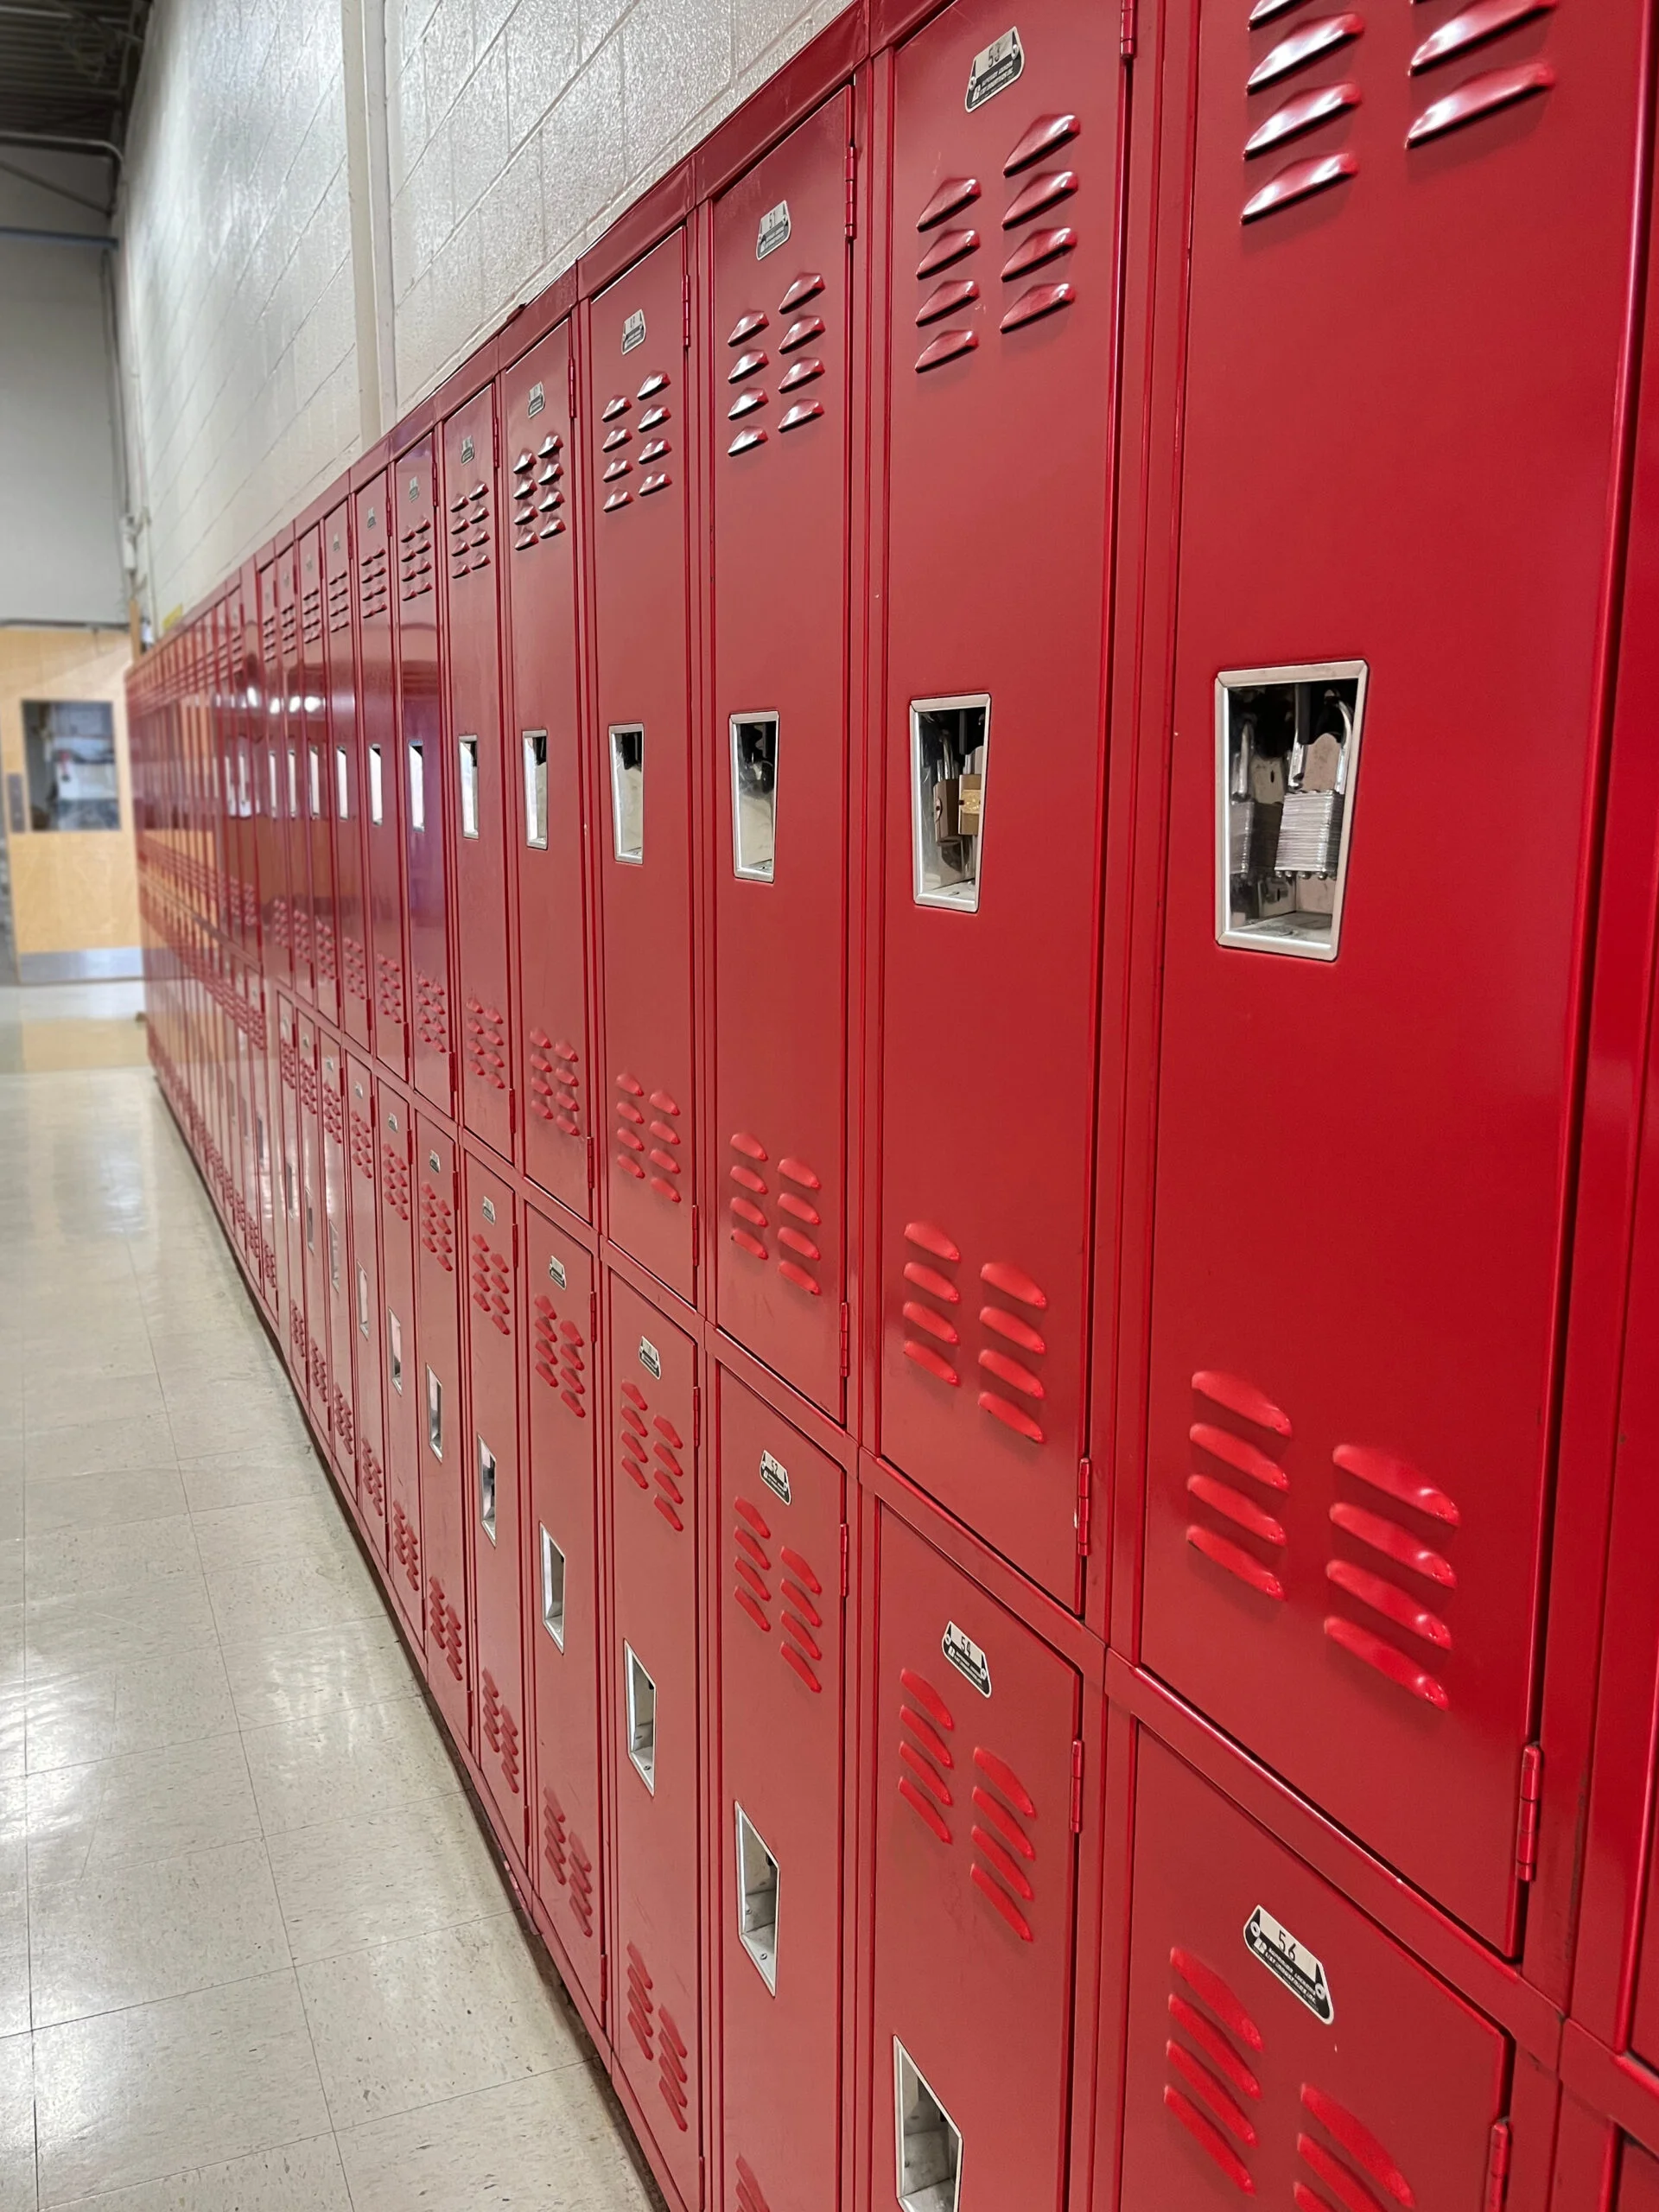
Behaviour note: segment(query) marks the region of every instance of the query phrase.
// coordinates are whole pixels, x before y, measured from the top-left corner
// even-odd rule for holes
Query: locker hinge
[[[1072,1747],[1070,1816],[1071,1833],[1080,1834],[1083,1813],[1083,1784],[1084,1747],[1082,1739],[1075,1739]]]
[[[596,1345],[598,1333],[599,1307],[598,1295],[596,1292],[590,1294],[590,1326],[588,1342],[590,1347]]]
[[[1510,2162],[1511,2124],[1508,2118],[1496,2122],[1491,2130],[1486,2186],[1483,2212],[1501,2212],[1506,2199],[1508,2177]]]
[[[848,1524],[842,1523],[840,1531],[840,1592],[843,1599],[848,1597],[849,1591],[850,1554],[849,1529]]]
[[[573,423],[577,415],[577,386],[576,366],[575,354],[573,350],[568,356],[568,411]],[[590,1139],[589,1148],[590,1156],[592,1148]]]
[[[1121,59],[1126,62],[1133,59],[1136,52],[1137,12],[1137,0],[1122,0],[1120,44]]]
[[[689,351],[690,341],[691,303],[690,278],[689,271],[683,275],[683,350]]]
[[[843,1379],[849,1375],[850,1313],[849,1303],[842,1302],[840,1308],[839,1335],[839,1373]]]
[[[601,2001],[601,2012],[602,2019],[607,2005],[608,1994],[608,1954],[601,1952],[600,1956]]]
[[[1516,1875],[1522,1883],[1532,1880],[1536,1872],[1538,1829],[1541,1792],[1542,1748],[1536,1742],[1527,1745],[1522,1752],[1516,1853]]]
[[[1090,1548],[1091,1493],[1092,1488],[1092,1462],[1087,1456],[1080,1459],[1076,1521],[1077,1547],[1079,1556],[1088,1556]]]
[[[499,424],[493,412],[492,422],[492,455],[493,464],[499,464]]]
[[[591,1192],[594,1186],[594,1140],[590,1137],[586,1140],[586,1164],[587,1186]]]
[[[845,235],[849,239],[855,238],[856,232],[856,146],[849,142],[846,152],[846,170]]]
[[[700,1415],[701,1395],[699,1387],[694,1384],[691,1395],[692,1427],[692,1443],[694,1450],[700,1444]]]

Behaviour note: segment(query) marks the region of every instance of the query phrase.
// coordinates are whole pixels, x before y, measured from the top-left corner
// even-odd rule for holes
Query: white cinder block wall
[[[131,127],[123,215],[123,337],[135,496],[148,513],[142,595],[158,618],[193,602],[353,458],[362,442],[340,0],[157,0]],[[400,413],[423,397],[520,301],[537,294],[594,241],[624,208],[839,10],[846,0],[383,0],[394,396]]]

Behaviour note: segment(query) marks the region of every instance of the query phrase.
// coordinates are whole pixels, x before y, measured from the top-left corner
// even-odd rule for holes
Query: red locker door
[[[391,478],[383,474],[357,495],[353,544],[358,599],[358,687],[368,941],[373,999],[373,1041],[376,1058],[406,1079],[409,1052],[404,923],[402,774],[395,701],[389,550],[392,521]]]
[[[323,1156],[319,1069],[319,1033],[312,1016],[302,1010],[297,1017],[298,1088],[300,1104],[300,1224],[306,1307],[305,1386],[313,1419],[327,1436],[332,1410],[328,1366],[329,1325],[327,1286],[326,1172]]]
[[[688,626],[688,404],[684,328],[685,235],[677,231],[592,303],[589,429],[594,513],[597,747],[601,784],[601,880],[610,1235],[684,1298],[695,1297],[694,1182],[690,840],[692,780]]]
[[[285,1221],[279,1155],[281,1148],[278,1073],[273,1063],[273,1030],[280,1002],[257,976],[251,980],[250,1052],[250,1106],[255,1169],[262,1294],[280,1344],[283,1340],[286,1316],[282,1271],[285,1256]]]
[[[315,987],[309,835],[306,808],[306,720],[300,639],[298,549],[291,540],[279,547],[274,564],[278,624],[282,743],[278,763],[287,883],[293,985],[303,1004],[315,1004]]]
[[[322,1143],[324,1226],[323,1271],[328,1320],[329,1421],[336,1465],[347,1491],[355,1497],[358,1487],[352,1333],[346,1116],[346,1083],[343,1055],[337,1041],[325,1033],[320,1037],[320,1101]]]
[[[334,803],[327,728],[327,657],[326,652],[323,531],[319,524],[302,537],[297,552],[300,598],[299,683],[302,739],[301,804],[307,830],[315,995],[320,1017],[334,1025],[340,1022],[339,952],[335,903],[333,823]]]
[[[379,1560],[387,1560],[388,1511],[382,1352],[383,1325],[378,1245],[377,1151],[372,1074],[366,1064],[348,1057],[346,1063],[348,1252],[350,1282],[347,1308],[353,1397],[355,1466],[359,1513]],[[407,1580],[400,1560],[396,1579]]]
[[[371,1041],[370,958],[362,819],[363,779],[359,751],[360,735],[352,613],[352,564],[349,503],[343,503],[330,514],[323,528],[326,605],[325,694],[327,704],[327,756],[325,763],[326,804],[333,817],[334,901],[340,1019],[348,1037],[366,1050]]]
[[[524,1164],[529,1175],[584,1219],[590,1218],[594,1152],[588,1067],[585,911],[587,818],[580,760],[577,678],[577,584],[572,453],[570,324],[566,321],[499,379],[503,430],[499,497],[512,515],[505,623],[511,691],[504,772],[507,834],[517,857],[517,953]]]
[[[599,1730],[600,1611],[594,1425],[596,1306],[592,1260],[585,1249],[531,1208],[524,1213],[525,1288],[529,1301],[529,1480],[536,1787],[541,1837],[533,1867],[537,1889],[595,2016],[603,2018],[601,1794]]]
[[[413,1121],[404,1100],[384,1086],[377,1086],[380,1189],[379,1242],[384,1316],[380,1325],[386,1387],[384,1400],[385,1463],[387,1485],[389,1562],[393,1590],[418,1646],[424,1643],[424,1620],[421,1473],[425,1404],[416,1343],[415,1249],[413,1221]]]
[[[442,772],[453,797],[455,864],[455,949],[461,1001],[461,1074],[462,1120],[505,1158],[512,1156],[514,1116],[507,937],[507,874],[498,619],[494,389],[491,385],[448,419],[442,435],[447,584],[446,663],[448,761]]]
[[[1659,2160],[1632,2140],[1626,2140],[1620,2153],[1618,2184],[1615,2202],[1618,2212],[1659,2212]],[[1557,2212],[1573,2212],[1570,2204],[1558,2201]]]
[[[416,1303],[420,1444],[420,1499],[429,1683],[458,1742],[469,1741],[470,1639],[467,1611],[467,1541],[465,1499],[470,1491],[467,1416],[462,1399],[459,1294],[455,1253],[456,1155],[453,1144],[424,1116],[416,1117],[415,1168],[417,1198]]]
[[[519,1306],[517,1238],[512,1192],[469,1153],[465,1162],[471,1464],[467,1484],[471,1522],[472,1592],[478,1684],[475,1751],[502,1829],[522,1859],[527,1848],[523,1645],[524,1508],[518,1434]]]
[[[1122,66],[1116,17],[1048,0],[1010,34],[999,0],[959,0],[898,52],[895,67],[887,731],[881,737],[887,852],[879,1071],[882,1332],[880,1449],[1065,1604],[1075,1601],[1095,1052],[1094,1009],[1103,791],[1103,633]]]
[[[283,988],[291,988],[293,978],[293,934],[283,814],[283,786],[285,770],[284,698],[281,664],[276,569],[274,561],[258,568],[257,586],[259,645],[256,736],[257,790],[255,798],[259,863],[260,936],[266,975]]]
[[[273,1138],[277,1154],[278,1248],[283,1344],[289,1366],[302,1394],[305,1394],[308,1371],[303,1253],[297,1017],[291,1001],[279,993],[276,996],[277,1037],[277,1081],[272,1088]]]
[[[434,537],[435,499],[432,440],[429,437],[403,456],[393,469],[394,511],[399,543],[399,575],[397,628],[397,702],[404,785],[405,873],[412,1007],[412,1067],[416,1088],[447,1114],[453,1109],[453,1075],[444,846],[449,791],[442,760]]]
[[[716,950],[715,1122],[728,1186],[714,1248],[719,1324],[837,1417],[842,1408],[844,1229],[849,276],[847,183],[853,96],[842,92],[728,191],[715,208],[714,345],[720,401],[713,467],[715,785],[721,796],[713,863]],[[787,576],[791,620],[778,620],[778,582]]]
[[[1142,1652],[1147,1664],[1488,1942],[1514,1940],[1516,1804],[1529,1707],[1571,1106],[1586,807],[1592,802],[1602,607],[1637,124],[1640,7],[1617,3],[1543,16],[1482,56],[1498,69],[1462,85],[1439,67],[1509,15],[1420,20],[1413,9],[1328,20],[1345,44],[1312,73],[1342,84],[1307,154],[1239,166],[1245,139],[1292,129],[1309,95],[1292,27],[1206,10],[1199,52],[1172,772],[1149,804],[1168,817]],[[1342,810],[1280,871],[1289,798],[1327,808],[1334,774]],[[1476,845],[1431,795],[1454,753],[1459,789],[1482,795]],[[1427,887],[1467,881],[1454,923]],[[1537,96],[1495,111],[1503,86]],[[1291,207],[1318,174],[1332,188]]]
[[[615,1277],[609,1282],[614,1399],[612,1496],[614,1613],[613,1656],[618,1748],[615,1830],[617,2003],[626,2016],[613,2034],[617,2056],[684,2202],[699,2202],[701,2153],[698,1672],[696,1456],[696,1344]]]
[[[260,675],[256,582],[251,567],[244,569],[232,599],[232,671],[238,696],[233,721],[235,802],[239,827],[240,884],[234,904],[240,949],[256,963],[261,958],[261,850],[263,836],[258,820],[263,774]]]
[[[745,2212],[762,2202],[774,2212],[838,2212],[841,2122],[842,1795],[843,1471],[728,1373],[719,1372],[719,1527],[721,1548],[718,1821],[722,2107],[721,2212]]]
[[[1119,2208],[1177,2212],[1236,2204],[1241,2192],[1268,2204],[1464,2212],[1485,2203],[1493,2125],[1503,2113],[1508,2059],[1504,2037],[1310,1870],[1143,1731],[1137,1764],[1128,2054]]]

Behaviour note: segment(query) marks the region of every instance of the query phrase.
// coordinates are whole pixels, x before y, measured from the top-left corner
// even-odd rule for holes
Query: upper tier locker
[[[610,1236],[684,1298],[694,1297],[690,820],[692,793],[688,611],[688,442],[685,233],[677,231],[596,299],[590,311],[589,465],[594,538],[597,733],[605,791],[601,839],[605,1103]]]
[[[714,728],[718,822],[712,858],[716,937],[715,1111],[720,1192],[714,1230],[717,1314],[721,1325],[836,1417],[842,1410],[845,1231],[847,692],[849,269],[848,183],[853,94],[840,92],[719,200],[714,213],[714,388],[718,391],[711,486],[715,519]]]
[[[897,52],[893,79],[887,677],[883,761],[886,854],[879,1079],[880,1086],[881,1452],[1067,1605],[1077,1594],[1097,938],[1103,801],[1103,643],[1121,67],[1116,15],[1046,0],[1009,29],[1001,0],[959,0]]]
[[[283,740],[279,754],[280,806],[287,877],[287,899],[293,984],[302,1003],[315,1004],[311,874],[304,760],[307,730],[301,657],[297,546],[287,533],[278,544],[275,564]]]
[[[239,578],[232,578],[222,605],[221,618],[225,626],[228,694],[221,724],[226,822],[228,934],[237,950],[257,958],[257,865],[252,823],[252,765],[248,734],[247,640],[245,631]]]
[[[594,1163],[584,939],[585,808],[579,736],[576,535],[570,402],[574,389],[569,321],[557,327],[499,378],[501,501],[511,511],[504,597],[509,690],[506,747],[507,836],[517,854],[518,1096],[524,1168],[534,1179],[586,1220],[590,1217]]]
[[[497,589],[499,574],[493,385],[487,385],[449,416],[443,428],[442,530],[447,582],[446,662],[448,773],[454,796],[455,932],[461,1004],[460,1027],[461,1109],[466,1126],[507,1158],[513,1142],[513,1060],[510,1031],[505,796]]]
[[[372,974],[374,1052],[378,1059],[399,1076],[407,1077],[409,1052],[404,918],[401,774],[395,698],[390,572],[391,479],[382,474],[356,495],[353,547],[358,597],[358,694],[366,880],[368,944]]]
[[[245,569],[245,605],[257,609],[257,673],[254,734],[257,751],[255,804],[260,901],[260,937],[265,974],[276,986],[289,988],[293,976],[292,938],[282,810],[284,741],[283,697],[279,652],[276,576],[274,559],[259,563],[251,575]]]
[[[1581,957],[1635,174],[1642,16],[1637,0],[1549,12],[1401,7],[1253,28],[1243,7],[1203,10],[1195,119],[1173,695],[1146,732],[1147,836],[1167,810],[1142,1658],[1207,1715],[1487,1941],[1508,1948],[1517,1925],[1516,1826],[1529,1714]]]
[[[391,469],[391,525],[397,537],[398,579],[396,609],[397,721],[404,767],[404,842],[413,1080],[423,1096],[448,1114],[453,1109],[453,1032],[450,1014],[444,843],[449,788],[442,756],[433,443],[429,436],[399,458]]]
[[[302,730],[302,809],[308,859],[311,944],[315,1001],[320,1017],[334,1025],[340,1021],[338,941],[335,907],[332,788],[328,761],[322,530],[318,524],[303,534],[297,549],[300,619],[297,682]]]
[[[361,724],[359,713],[352,611],[351,503],[344,501],[330,513],[322,529],[326,580],[326,685],[330,753],[327,766],[328,803],[334,820],[334,899],[338,950],[340,1020],[348,1037],[366,1049],[371,1040],[370,968],[362,826]]]

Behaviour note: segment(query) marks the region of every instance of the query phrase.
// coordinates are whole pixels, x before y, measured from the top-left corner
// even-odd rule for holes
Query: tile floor
[[[447,1752],[154,1083],[112,1033],[103,1065],[86,1031],[135,1027],[136,986],[0,992],[0,2212],[75,2203],[131,2212],[645,2212],[655,2201],[574,2017],[526,1942]],[[76,1025],[67,1056],[54,1050],[52,1025]]]

